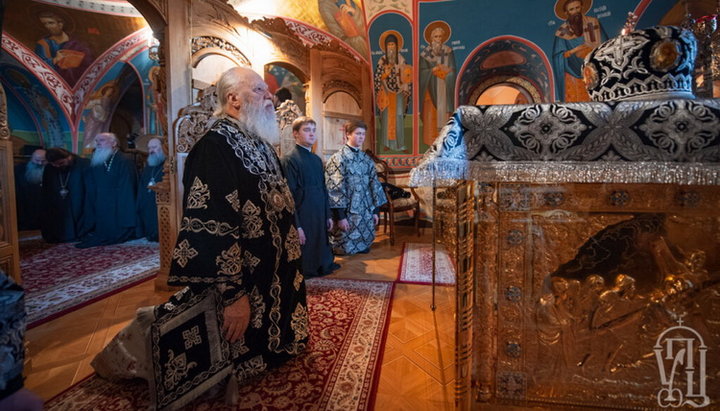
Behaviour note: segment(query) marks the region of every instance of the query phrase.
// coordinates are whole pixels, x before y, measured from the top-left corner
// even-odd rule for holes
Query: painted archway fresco
[[[502,36],[490,39],[476,47],[469,56],[460,71],[461,75],[457,81],[458,105],[474,104],[479,93],[499,82],[514,83],[524,88],[532,98],[531,101],[536,103],[552,101],[554,87],[551,64],[539,47],[525,39],[512,36]]]
[[[0,67],[0,79],[8,97],[8,118],[11,127],[16,127],[13,131],[13,135],[27,141],[33,145],[51,147],[56,146],[71,149],[69,142],[70,132],[70,126],[61,106],[57,102],[48,89],[37,82],[33,74],[20,65],[3,63]]]
[[[147,54],[148,40],[152,34],[146,22],[136,10],[128,6],[120,13],[109,14],[29,0],[8,2],[4,11],[1,66],[22,68],[25,75],[21,86],[13,85],[15,98],[9,101],[9,111],[23,112],[25,117],[8,118],[12,134],[29,144],[42,143],[45,147],[60,146],[78,152],[82,149],[84,138],[94,133],[107,130],[112,111],[122,96],[123,90],[111,81],[114,74],[119,73],[119,67],[126,67],[141,79],[144,94],[151,95],[151,83],[148,78],[149,72],[156,64]],[[48,114],[32,98],[39,93],[44,97],[40,101],[49,100],[48,106],[55,113],[59,126],[46,125]],[[157,130],[157,115],[150,116],[144,111],[152,108],[152,103],[138,107],[147,129]],[[3,85],[12,82],[11,76],[18,77],[18,71],[4,69],[2,75]]]
[[[146,126],[146,130],[132,130],[141,134],[163,134],[162,130],[158,130],[155,115],[155,96],[147,90],[152,90],[152,84],[150,80],[150,72],[155,66],[153,61],[148,58],[146,49],[129,59],[129,63],[121,62],[116,63],[110,68],[99,82],[94,92],[87,99],[80,118],[80,132],[78,138],[78,146],[87,152],[91,147],[90,143],[96,134],[110,129],[113,113],[123,97],[131,87],[138,87],[142,93],[141,101],[145,102],[144,110],[137,110],[133,114],[138,117],[138,123]]]
[[[228,4],[232,6],[242,15],[250,17],[274,16],[283,17],[302,22],[331,35],[349,46],[361,58],[367,62],[369,53],[365,19],[364,6],[362,0],[318,0],[296,1],[256,1],[248,2],[244,0],[228,0]]]

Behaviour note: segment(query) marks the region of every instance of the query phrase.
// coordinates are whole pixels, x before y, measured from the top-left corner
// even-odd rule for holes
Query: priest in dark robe
[[[16,165],[14,171],[15,175],[16,207],[18,223],[18,230],[35,230],[39,228],[40,224],[39,220],[41,203],[40,199],[41,195],[41,186],[44,168],[46,164],[45,153],[47,152],[43,149],[37,149],[32,153],[30,161],[24,164]]]
[[[85,186],[84,181],[89,165],[89,160],[81,158],[62,148],[49,148],[46,154],[48,165],[44,169],[42,186],[41,231],[43,239],[49,243],[59,243],[79,241],[86,234],[84,227]]]
[[[88,237],[78,244],[77,248],[85,248],[103,245],[110,245],[125,242],[135,237],[136,215],[135,210],[136,196],[137,174],[133,159],[120,151],[117,138],[114,133],[98,133],[94,138],[95,148],[91,160],[91,166],[86,175],[87,200],[85,209]]]
[[[146,164],[140,177],[137,195],[136,209],[138,218],[137,222],[136,233],[136,237],[145,237],[148,241],[158,242],[158,216],[156,198],[156,193],[151,187],[162,181],[164,174],[163,170],[165,159],[165,155],[161,140],[157,138],[151,138],[148,142],[148,156]]]
[[[225,399],[237,400],[237,386],[305,351],[308,342],[309,328],[304,278],[298,271],[300,252],[299,236],[295,225],[294,202],[272,145],[280,141],[270,91],[258,73],[246,68],[236,67],[225,72],[217,82],[218,110],[208,132],[197,142],[188,155],[183,178],[184,190],[184,211],[172,260],[168,285],[186,287],[171,298],[170,302],[141,313],[93,361],[93,366],[100,376],[113,379],[142,377],[150,382],[151,398],[157,399],[156,407],[176,408],[188,403],[217,383],[227,381]],[[198,316],[194,314],[193,307],[208,299],[214,302]],[[142,338],[136,345],[131,342],[148,327],[153,338]]]
[[[328,275],[340,266],[333,262],[334,257],[330,247],[328,233],[333,227],[333,222],[330,212],[327,189],[325,185],[324,168],[321,159],[311,151],[313,145],[316,141],[316,122],[308,117],[299,117],[292,122],[292,133],[296,143],[295,148],[281,159],[287,181],[295,202],[297,223],[302,253],[302,272],[305,277],[310,277]]]
[[[367,127],[363,121],[351,121],[345,124],[345,135],[347,142],[342,148],[331,156],[326,165],[326,184],[329,195],[330,206],[337,226],[331,235],[331,241],[333,252],[340,255],[346,254],[367,253],[375,238],[375,228],[378,222],[378,208],[387,201],[385,194],[379,181],[373,160],[361,149],[365,139]]]

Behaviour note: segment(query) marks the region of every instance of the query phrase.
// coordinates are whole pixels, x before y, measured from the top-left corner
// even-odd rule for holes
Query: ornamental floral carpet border
[[[432,284],[432,244],[426,243],[406,243],[404,247],[397,280],[399,283],[422,284]],[[455,268],[448,254],[443,245],[438,244],[436,251],[436,284],[445,285],[455,285]]]
[[[205,394],[184,409],[197,410],[363,410],[372,408],[379,378],[379,372],[387,331],[394,283],[388,282],[325,278],[314,278],[307,281],[310,322],[310,342],[306,352],[277,369],[259,377],[251,383],[240,388],[240,403],[234,407],[224,405],[221,394]],[[149,405],[148,384],[142,380],[114,383],[93,375],[46,403],[46,410],[130,410],[147,409]]]
[[[160,265],[158,244],[141,239],[117,245],[78,249],[71,244],[47,244],[40,240],[22,241],[20,245],[21,259],[22,284],[26,291],[25,303],[27,314],[28,328],[31,328],[104,297],[118,292],[154,277]]]

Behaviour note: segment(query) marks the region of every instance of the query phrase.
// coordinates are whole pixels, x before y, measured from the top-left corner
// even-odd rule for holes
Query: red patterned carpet
[[[364,410],[372,407],[377,384],[389,317],[393,283],[338,279],[316,278],[307,281],[308,297],[311,331],[309,347],[306,353],[258,379],[252,384],[240,388],[240,405],[233,407],[224,405],[221,398],[202,397],[186,408],[196,410]],[[120,385],[109,382],[93,375],[45,404],[47,410],[134,410],[147,409],[149,401],[147,384],[143,381],[135,381]]]
[[[406,243],[404,247],[398,280],[402,283],[425,284],[431,284],[432,280],[432,244],[424,243]],[[436,284],[449,285],[455,284],[456,275],[454,266],[448,254],[442,245],[438,244],[436,250]]]
[[[20,241],[21,267],[24,287],[26,291],[26,305],[29,327],[33,327],[83,305],[153,277],[159,268],[159,244],[137,239],[123,244],[85,249],[75,248],[73,244],[49,244],[39,239]]]

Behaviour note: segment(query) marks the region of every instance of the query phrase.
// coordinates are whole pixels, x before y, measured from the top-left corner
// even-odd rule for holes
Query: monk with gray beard
[[[137,196],[136,209],[138,218],[137,222],[136,233],[136,237],[145,237],[147,240],[157,242],[159,237],[158,232],[158,216],[156,198],[156,192],[151,188],[163,180],[164,173],[163,169],[165,161],[165,155],[162,143],[159,138],[151,138],[148,142],[148,157],[144,168],[140,176]]]
[[[136,216],[135,210],[136,204],[136,196],[137,174],[134,162],[130,157],[120,151],[117,137],[112,133],[99,133],[94,137],[95,149],[91,159],[91,166],[86,175],[86,185],[87,193],[85,211],[86,230],[89,234],[75,247],[84,248],[121,243],[135,238]]]
[[[16,207],[18,223],[18,230],[35,230],[40,228],[39,218],[40,204],[40,193],[44,167],[46,162],[44,149],[38,149],[33,152],[30,160],[26,164],[22,164],[15,166]]]

